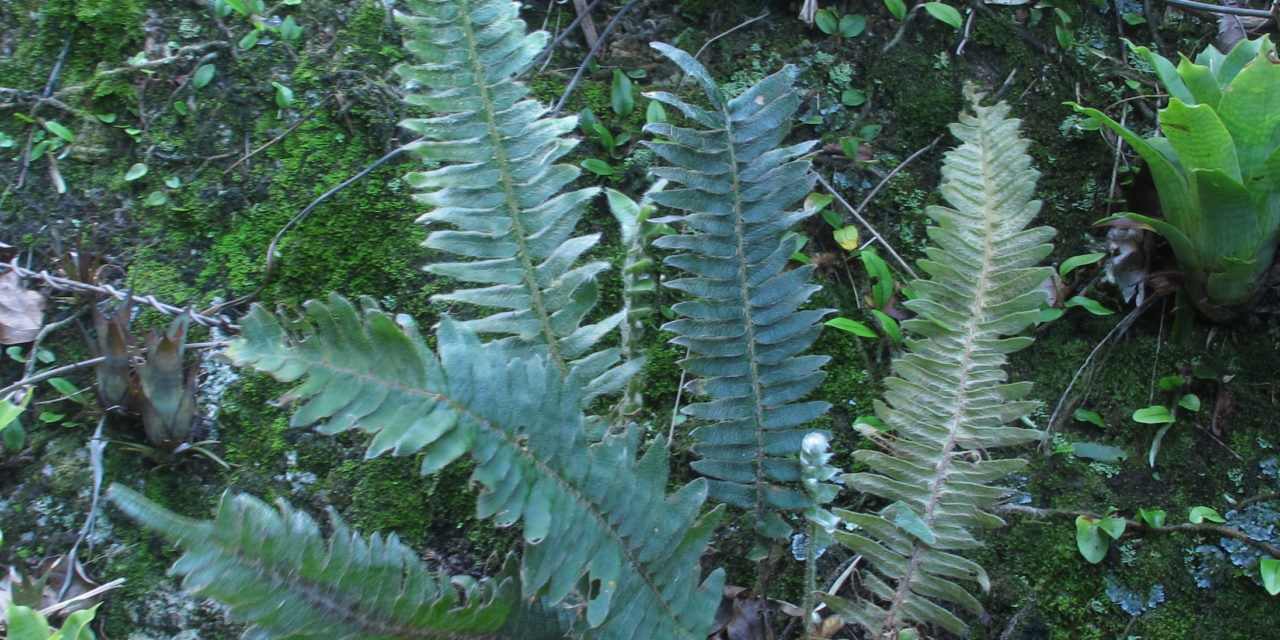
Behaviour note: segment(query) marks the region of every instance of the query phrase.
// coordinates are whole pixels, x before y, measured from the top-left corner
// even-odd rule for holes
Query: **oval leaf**
[[[1075,520],[1076,530],[1076,540],[1078,549],[1082,556],[1090,563],[1096,564],[1104,558],[1109,546],[1109,540],[1101,535],[1098,525],[1098,520],[1089,516],[1081,515]]]
[[[855,226],[849,225],[835,230],[833,236],[838,245],[843,249],[847,251],[853,251],[859,246],[859,233]]]
[[[1163,526],[1166,520],[1167,515],[1165,511],[1160,509],[1150,509],[1138,508],[1138,518],[1150,526],[1157,527]]]
[[[1192,523],[1199,524],[1206,520],[1217,523],[1225,523],[1225,519],[1213,508],[1205,506],[1196,506],[1191,509],[1189,513],[1188,520]]]
[[[144,176],[148,173],[149,169],[147,165],[143,163],[136,163],[130,167],[124,177],[125,181],[134,181]]]
[[[1148,407],[1136,410],[1132,415],[1132,419],[1136,422],[1147,424],[1156,424],[1171,423],[1175,421],[1168,408],[1162,405],[1153,405]]]
[[[621,116],[627,116],[631,114],[634,109],[634,100],[632,90],[632,83],[629,77],[620,70],[615,69],[611,89],[611,105],[615,113]]]
[[[607,163],[601,160],[594,158],[589,158],[581,161],[581,166],[591,172],[597,175],[607,176],[615,174],[615,169]]]
[[[73,142],[75,138],[75,134],[68,128],[55,121],[45,121],[43,124],[46,129],[60,138],[68,142]]]
[[[958,29],[963,25],[963,18],[959,12],[953,7],[942,2],[926,2],[923,6],[928,13],[938,20]]]
[[[1090,253],[1070,257],[1061,264],[1059,268],[1059,274],[1064,277],[1073,270],[1082,266],[1093,264],[1105,257],[1106,253]]]
[[[1265,558],[1260,561],[1260,572],[1264,588],[1271,595],[1275,595],[1280,594],[1280,559],[1270,558]]]
[[[191,81],[193,89],[199,89],[208,85],[214,77],[216,70],[216,66],[211,64],[202,65],[196,69],[192,75]]]

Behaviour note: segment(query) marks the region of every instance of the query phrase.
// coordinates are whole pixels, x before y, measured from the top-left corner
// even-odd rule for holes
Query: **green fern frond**
[[[361,312],[341,297],[331,296],[327,304],[308,302],[305,315],[286,328],[258,306],[242,322],[243,337],[234,341],[226,354],[239,365],[250,365],[285,382],[307,379],[285,397],[303,403],[292,417],[296,426],[327,420],[319,429],[330,433],[357,427],[374,435],[366,456],[392,451],[401,456],[423,451],[423,473],[435,471],[467,452],[477,461],[471,480],[480,485],[477,513],[501,526],[522,521],[526,547],[521,575],[525,596],[542,595],[557,603],[574,593],[583,577],[598,582],[584,607],[592,638],[702,638],[719,601],[723,576],[718,570],[700,584],[699,560],[721,511],[699,515],[706,494],[705,481],[696,481],[667,496],[668,465],[665,447],[653,444],[637,461],[639,446],[636,428],[587,444],[579,379],[562,377],[547,357],[529,357],[526,350],[503,340],[484,344],[463,325],[445,318],[438,333],[439,360],[410,328],[403,329],[369,302]]]
[[[863,575],[868,596],[857,602],[824,598],[838,613],[880,638],[916,623],[930,623],[963,634],[967,625],[936,601],[955,604],[974,612],[982,611],[976,599],[955,580],[976,581],[984,590],[989,586],[984,569],[956,553],[981,545],[972,534],[973,527],[995,527],[1004,523],[985,510],[1008,492],[988,484],[1025,465],[1021,459],[983,460],[988,449],[1025,443],[1041,437],[1038,431],[1004,426],[1030,413],[1037,403],[1025,400],[1031,384],[1005,382],[1007,354],[1031,344],[1030,337],[1010,337],[1034,322],[1045,294],[1036,287],[1052,274],[1049,268],[1035,266],[1050,252],[1051,227],[1026,228],[1040,210],[1041,202],[1032,200],[1037,172],[1029,166],[1028,142],[1018,136],[1018,120],[1008,118],[1008,105],[979,106],[980,95],[971,95],[974,115],[963,114],[950,131],[963,143],[944,157],[942,194],[951,207],[930,206],[928,213],[938,224],[927,231],[933,243],[919,264],[931,277],[911,284],[918,297],[904,304],[918,315],[903,325],[918,337],[905,341],[909,352],[896,360],[878,414],[897,436],[892,453],[864,449],[853,456],[873,471],[844,476],[850,488],[884,497],[892,503],[877,515],[836,512],[856,529],[835,534],[842,543],[864,556],[874,570]]]
[[[489,637],[502,626],[517,597],[514,580],[486,581],[432,574],[395,535],[365,537],[353,532],[331,511],[333,533],[326,542],[315,520],[280,500],[277,510],[249,495],[223,496],[214,521],[199,521],[177,516],[122,485],[114,485],[108,494],[118,507],[141,523],[179,542],[186,551],[170,571],[184,576],[184,588],[227,604],[234,618],[252,623],[244,637],[249,640],[323,638],[382,640],[419,638],[436,640]]]
[[[599,299],[596,276],[609,266],[601,261],[573,266],[599,240],[599,234],[571,236],[587,202],[599,193],[597,188],[563,191],[579,174],[577,167],[554,163],[577,144],[565,135],[577,125],[574,117],[546,118],[544,105],[526,97],[527,89],[513,78],[544,47],[547,33],[526,34],[516,3],[505,0],[413,0],[408,4],[418,16],[398,15],[413,39],[405,46],[424,63],[397,67],[409,90],[406,102],[429,109],[432,117],[406,120],[402,125],[428,138],[413,147],[423,159],[446,166],[407,175],[408,183],[422,191],[415,198],[433,208],[418,221],[454,227],[431,232],[424,246],[463,256],[470,261],[430,264],[426,270],[478,285],[433,297],[485,307],[485,316],[465,322],[472,331],[513,337],[513,342],[546,346],[554,363],[563,373],[575,368],[588,387],[584,400],[616,390],[641,363],[623,364],[624,371],[611,371],[620,358],[616,348],[593,353],[595,345],[625,318],[620,312],[589,326],[581,324]]]
[[[794,249],[782,236],[811,211],[787,211],[809,191],[814,181],[808,161],[797,160],[814,145],[812,141],[778,149],[801,99],[792,87],[798,71],[790,65],[730,101],[698,62],[684,52],[660,43],[654,45],[701,85],[713,109],[705,110],[664,92],[650,96],[671,105],[708,129],[696,130],[664,124],[648,124],[644,130],[665,140],[644,143],[673,166],[652,169],[654,174],[685,187],[652,193],[653,202],[688,212],[653,221],[684,224],[692,233],[660,237],[653,245],[682,252],[664,260],[689,275],[666,283],[694,298],[671,307],[683,317],[662,327],[679,335],[672,342],[688,347],[695,354],[681,364],[700,379],[699,387],[711,400],[686,406],[681,411],[709,422],[693,431],[696,470],[712,479],[711,496],[753,511],[757,530],[769,538],[785,537],[790,531],[775,509],[803,509],[811,503],[804,493],[777,484],[798,482],[800,475],[795,457],[806,431],[796,427],[823,414],[830,406],[824,402],[799,402],[824,379],[825,356],[796,356],[816,339],[825,309],[796,311],[819,287],[807,283],[813,266],[784,270]]]

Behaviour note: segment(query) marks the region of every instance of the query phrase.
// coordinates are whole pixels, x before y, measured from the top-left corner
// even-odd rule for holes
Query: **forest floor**
[[[427,327],[452,306],[430,298],[451,285],[420,270],[433,259],[404,175],[416,166],[406,155],[376,162],[409,140],[396,124],[412,114],[392,69],[407,57],[387,4],[376,0],[284,2],[263,13],[263,30],[245,17],[198,0],[11,0],[0,7],[0,211],[0,242],[17,247],[18,264],[236,318],[253,302],[294,307],[329,293],[369,297]],[[800,21],[797,1],[637,0],[619,21],[563,105],[566,115],[590,110],[610,136],[590,132],[568,161],[610,168],[578,179],[640,196],[655,156],[639,145],[649,101],[640,92],[675,87],[680,78],[647,44],[660,40],[696,53],[731,94],[788,64],[798,65],[804,100],[792,139],[820,139],[815,170],[865,217],[865,224],[833,202],[835,221],[884,238],[876,246],[900,282],[907,280],[889,250],[910,263],[924,254],[927,206],[939,204],[940,167],[967,81],[1012,106],[1040,174],[1041,223],[1057,228],[1051,263],[1110,250],[1098,219],[1151,200],[1135,160],[1063,103],[1095,106],[1145,132],[1152,129],[1162,90],[1121,38],[1176,56],[1200,51],[1219,35],[1219,21],[1156,1],[954,2],[963,20],[958,29],[918,7],[899,20],[881,0],[824,1],[822,8],[851,17],[846,37]],[[983,617],[970,624],[975,640],[1280,638],[1280,609],[1258,582],[1256,550],[1197,531],[1130,531],[1097,564],[1084,561],[1076,547],[1075,515],[1164,509],[1172,525],[1196,506],[1210,507],[1259,539],[1272,540],[1280,526],[1280,436],[1275,429],[1280,371],[1276,292],[1268,289],[1255,311],[1229,327],[1174,313],[1174,297],[1156,298],[1138,314],[1095,263],[1070,272],[1059,299],[1085,294],[1106,309],[1075,306],[1035,330],[1035,344],[1016,356],[1011,379],[1033,381],[1042,408],[1030,421],[1049,435],[1045,445],[1015,452],[1031,461],[1025,474],[1012,479],[1008,526],[990,532],[976,559],[992,574]],[[349,432],[333,438],[289,426],[288,411],[271,402],[288,388],[212,357],[229,332],[195,326],[187,340],[198,344],[200,424],[212,455],[154,453],[138,418],[105,414],[91,391],[74,396],[42,382],[21,422],[23,442],[11,430],[0,449],[0,563],[25,573],[72,548],[97,582],[125,578],[97,614],[105,638],[209,640],[239,636],[218,604],[185,595],[165,572],[179,553],[110,507],[99,505],[91,532],[81,535],[95,495],[88,443],[97,427],[109,438],[102,473],[187,516],[206,517],[226,489],[287,500],[314,514],[333,506],[355,529],[394,533],[451,572],[490,573],[519,535],[475,520],[466,462],[421,478],[414,458],[363,458],[366,436]],[[896,346],[827,328],[812,351],[831,355],[827,380],[814,395],[835,407],[814,425],[835,434],[836,466],[854,470],[849,452],[872,444],[851,427],[874,406]],[[31,282],[47,299],[45,322],[66,321],[42,339],[41,361],[23,347],[0,356],[0,384],[94,357],[91,297]],[[865,301],[873,281],[860,260],[835,241],[832,221],[816,215],[797,229],[801,259],[819,263],[817,304],[874,326]],[[667,343],[658,318],[650,335],[641,422],[663,432],[673,420],[683,350]],[[573,33],[525,80],[543,102],[559,102],[587,51],[582,37]],[[749,541],[723,533],[706,565],[727,566],[730,584],[752,584],[757,568],[744,558]],[[619,264],[618,232],[601,198],[581,225],[605,236],[592,257]],[[770,596],[798,603],[803,564],[778,551]],[[525,2],[529,25],[557,33],[574,18],[573,3]],[[1180,411],[1170,428],[1133,421],[1135,410],[1175,402],[1194,393],[1201,409]],[[833,548],[821,562],[819,582],[831,585],[850,555]],[[630,77],[634,111],[615,111],[615,69]],[[169,316],[140,305],[133,333],[168,326]],[[81,367],[60,376],[76,389],[94,386],[93,368]],[[606,0],[592,16],[601,31],[625,3]],[[367,176],[300,215],[319,196],[375,164]],[[692,478],[689,452],[677,448],[673,461],[679,481]],[[620,295],[617,274],[604,280],[603,296]],[[655,306],[671,305],[674,291],[658,291]],[[1153,241],[1152,264],[1169,260]]]

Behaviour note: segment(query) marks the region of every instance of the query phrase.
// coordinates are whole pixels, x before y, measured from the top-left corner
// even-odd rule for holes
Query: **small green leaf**
[[[1280,593],[1280,559],[1270,558],[1262,558],[1259,565],[1260,573],[1264,588],[1270,595],[1274,596]]]
[[[143,163],[135,163],[128,170],[124,177],[125,181],[134,181],[144,176],[148,173],[149,169],[147,165]]]
[[[841,151],[850,159],[856,159],[858,155],[858,151],[861,141],[858,137],[842,137],[840,139]]]
[[[857,227],[852,225],[848,225],[834,231],[833,235],[834,239],[841,248],[847,251],[854,251],[859,245],[859,235]]]
[[[801,121],[800,123],[804,125],[819,125],[823,123],[823,118],[819,115],[814,114],[808,117]]]
[[[884,4],[890,12],[896,19],[901,20],[905,17],[906,11],[906,7],[903,0],[884,0]]]
[[[260,31],[256,29],[249,31],[245,36],[244,35],[238,43],[238,47],[243,50],[251,49],[258,44],[260,37]]]
[[[1040,310],[1036,320],[1037,324],[1052,322],[1060,318],[1065,313],[1064,309],[1060,309],[1044,306]]]
[[[1111,315],[1116,312],[1107,308],[1097,301],[1082,295],[1078,295],[1071,298],[1064,303],[1064,307],[1080,307],[1094,315]]]
[[[612,166],[605,162],[596,158],[589,158],[581,161],[581,166],[591,172],[597,175],[606,176],[612,175],[617,171]]]
[[[812,192],[806,196],[803,204],[804,208],[816,211],[823,211],[830,203],[834,201],[834,196],[830,194]],[[831,223],[833,227],[843,226],[841,224]]]
[[[1205,506],[1197,506],[1190,509],[1188,520],[1192,523],[1199,524],[1206,520],[1217,523],[1225,523],[1225,519],[1213,508]]]
[[[1079,408],[1074,411],[1073,415],[1074,419],[1084,422],[1089,422],[1105,430],[1106,426],[1105,422],[1097,412],[1087,409]]]
[[[838,213],[830,209],[821,209],[820,214],[824,221],[835,230],[842,228],[843,224],[843,219]],[[806,203],[806,208],[811,208],[808,203]]]
[[[215,0],[213,7],[217,16],[225,18],[232,12],[232,8],[228,2],[228,0]]]
[[[1153,509],[1149,510],[1144,508],[1138,508],[1138,518],[1147,524],[1154,527],[1160,527],[1164,525],[1167,515],[1165,511],[1160,509]]]
[[[1178,400],[1178,406],[1186,409],[1190,411],[1199,411],[1201,407],[1201,402],[1199,398],[1196,394],[1185,394]]]
[[[824,322],[825,325],[848,332],[860,337],[871,338],[877,338],[876,332],[863,323],[846,318],[841,317],[837,317]]]
[[[250,15],[250,10],[243,0],[225,0],[227,5],[238,14],[246,17]]]
[[[951,6],[942,2],[926,2],[923,6],[926,11],[936,19],[957,29],[961,28],[963,24],[963,18],[957,9]]]
[[[650,124],[667,122],[667,115],[662,103],[654,100],[650,100],[646,109],[646,123]]]
[[[38,362],[48,364],[56,360],[56,355],[51,351],[42,347],[36,350],[36,358]]]
[[[1158,382],[1159,387],[1166,391],[1172,391],[1184,385],[1185,381],[1179,375],[1163,376]]]
[[[835,33],[838,28],[838,23],[837,19],[831,10],[827,9],[821,9],[815,15],[815,25],[824,33],[829,35]]]
[[[1071,50],[1075,45],[1076,41],[1072,31],[1059,25],[1055,25],[1055,33],[1058,42],[1062,50]]]
[[[882,310],[888,307],[892,300],[895,288],[891,272],[887,264],[872,248],[860,253],[860,258],[869,275],[872,279],[871,291],[872,303],[875,308]]]
[[[1130,12],[1126,12],[1121,15],[1122,20],[1130,25],[1140,25],[1146,23],[1146,19],[1138,14]]]
[[[1059,268],[1059,274],[1064,277],[1072,271],[1079,267],[1094,264],[1106,256],[1106,253],[1090,253],[1070,257],[1061,264]]]
[[[26,363],[27,359],[21,347],[14,345],[16,346],[10,346],[5,349],[5,353],[12,359],[20,363]]]
[[[842,37],[849,38],[855,37],[861,34],[865,29],[867,22],[865,16],[858,14],[848,14],[841,17],[839,24],[839,31]]]
[[[936,536],[916,512],[903,502],[897,500],[882,511],[882,515],[885,516],[901,529],[927,544],[933,544],[936,540]]]
[[[841,95],[841,100],[844,105],[852,107],[858,106],[866,102],[866,95],[862,90],[854,88],[846,88]]]
[[[191,80],[193,89],[200,89],[208,85],[214,77],[216,70],[216,66],[211,64],[206,64],[199,67],[194,71]]]
[[[294,97],[293,91],[289,88],[278,82],[271,83],[276,89],[275,102],[280,109],[288,109],[292,104]]]
[[[52,120],[43,122],[44,127],[50,132],[67,142],[74,142],[75,138],[75,134],[71,130],[57,122]]]
[[[1119,539],[1125,530],[1126,522],[1123,518],[1109,516],[1098,520],[1097,527],[1113,539]]]
[[[162,191],[157,190],[150,193],[143,203],[147,206],[162,206],[168,203],[168,195]]]
[[[902,340],[899,325],[895,319],[883,312],[877,309],[871,309],[870,312],[878,321],[886,335],[896,344],[901,344]]]
[[[883,125],[876,123],[871,123],[862,126],[858,132],[858,137],[864,141],[868,141],[876,138],[880,133],[882,131]]]
[[[1105,463],[1112,464],[1120,462],[1127,457],[1127,453],[1123,449],[1113,446],[1087,442],[1075,442],[1071,444],[1074,453],[1078,458],[1090,459]]]
[[[281,36],[284,40],[297,40],[301,36],[303,29],[296,21],[293,16],[287,16],[279,27]]]
[[[620,70],[614,69],[610,95],[611,99],[611,106],[615,113],[621,116],[629,116],[634,110],[634,102],[631,79]]]
[[[177,189],[181,186],[182,182],[181,178],[177,176],[171,176],[166,178],[164,182],[166,186],[173,189]]]
[[[1135,411],[1132,415],[1132,419],[1136,422],[1147,424],[1156,424],[1171,423],[1175,421],[1168,408],[1162,405],[1153,405]]]
[[[1075,520],[1077,547],[1082,556],[1090,563],[1097,564],[1104,558],[1109,547],[1109,540],[1101,535],[1097,519],[1090,516],[1080,515]]]
[[[115,122],[117,117],[115,113],[108,113],[104,114],[100,114],[96,115],[97,119],[104,123],[108,123],[109,124]]]
[[[180,115],[187,116],[189,111],[187,104],[180,100],[178,100],[173,103],[173,107],[175,111]]]

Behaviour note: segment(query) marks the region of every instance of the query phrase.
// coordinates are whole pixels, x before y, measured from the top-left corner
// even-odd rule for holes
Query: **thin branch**
[[[943,137],[939,136],[930,143],[917,151],[887,173],[873,189],[864,198],[858,207],[854,208],[822,175],[818,175],[818,182],[844,206],[895,259],[912,279],[918,279],[918,275],[911,267],[870,223],[863,217],[862,212],[874,197],[891,178],[910,163],[934,147]]]
[[[149,306],[167,315],[176,316],[190,311],[159,301],[153,296],[140,296],[121,291],[110,285],[94,285],[53,275],[44,270],[35,271],[14,265],[0,264],[0,273],[15,269],[21,277],[39,279],[49,286],[59,290],[98,294],[112,297],[121,300],[128,300],[132,303]],[[232,330],[238,330],[239,326],[226,318],[196,313],[191,313],[192,320],[198,324],[208,327],[220,326]]]
[[[590,49],[579,67],[567,85],[563,95],[549,114],[550,118],[558,115],[572,93],[588,67],[592,58],[602,44],[606,41],[607,37],[622,18],[636,2],[636,0],[628,0],[601,33],[599,38]]]
[[[0,401],[4,401],[13,392],[53,377],[57,377],[75,370],[96,365],[105,361],[105,356],[99,356],[30,375],[7,386],[0,389]]]
[[[1180,7],[1230,15],[1272,19],[1274,10],[1263,10],[1210,4],[1193,0],[1161,0],[1165,3]]]
[[[693,56],[694,59],[698,59],[708,46],[717,40],[766,17],[770,14],[767,10],[757,16],[749,19],[711,38],[705,42]]]
[[[309,120],[319,112],[319,108],[324,106],[332,96],[327,96],[319,105],[308,114],[299,118],[299,120],[279,135],[250,152],[223,170],[222,174],[225,175],[241,164],[247,161],[258,153],[275,144]]]
[[[591,4],[587,6],[585,12],[579,13],[577,17],[546,47],[532,59],[528,65],[514,77],[519,79],[526,75],[535,67],[542,58],[550,56],[556,47],[572,33],[574,29],[580,25],[583,21],[603,0],[594,0]]]

